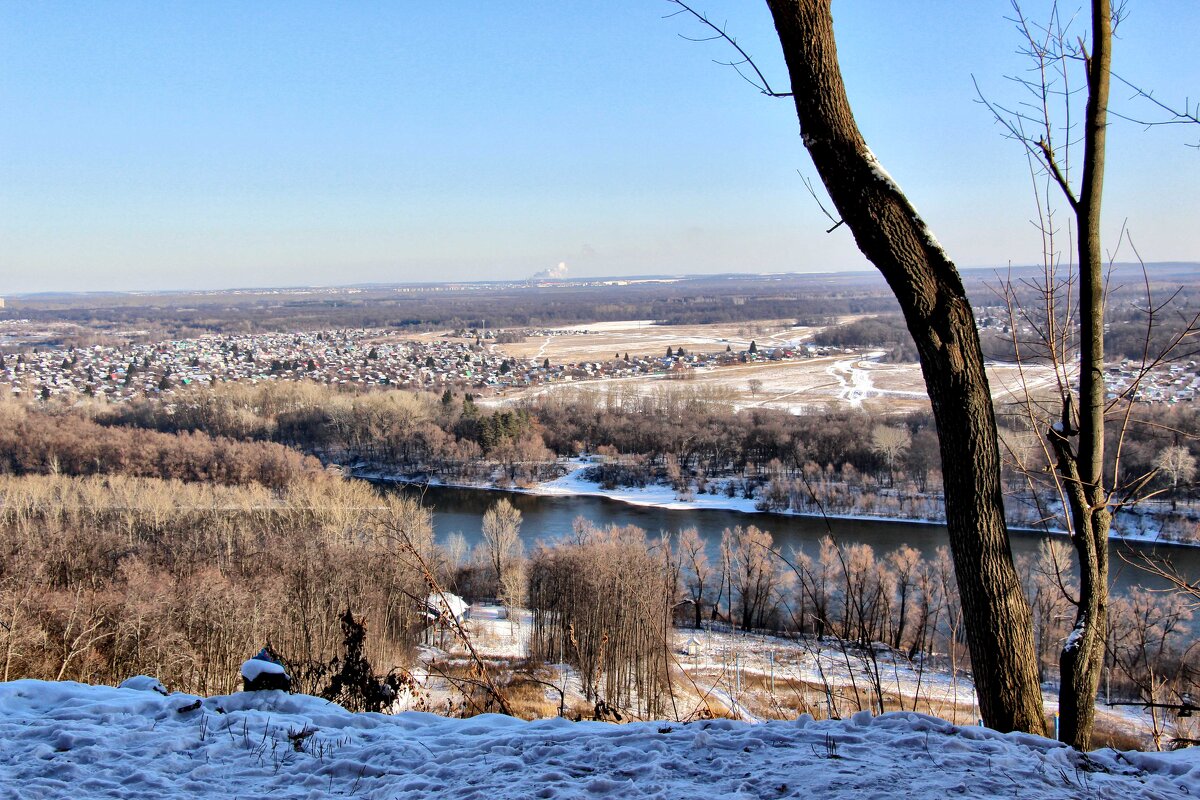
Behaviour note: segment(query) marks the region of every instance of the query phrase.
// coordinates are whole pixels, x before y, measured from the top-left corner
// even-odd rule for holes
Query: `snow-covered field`
[[[20,681],[0,685],[0,796],[7,798],[446,798],[695,797],[943,798],[949,796],[1030,798],[1182,798],[1194,795],[1200,785],[1200,749],[1163,754],[1099,751],[1085,755],[1040,737],[958,726],[917,713],[857,714],[842,722],[814,722],[810,718],[761,724],[712,719],[688,724],[645,722],[617,725],[546,720],[525,722],[493,714],[458,720],[410,711],[397,715],[353,714],[318,698],[270,691],[203,698],[71,683]]]
[[[884,351],[872,350],[783,361],[762,361],[691,371],[687,385],[698,390],[717,390],[734,399],[735,407],[763,407],[803,413],[826,407],[865,407],[877,414],[890,415],[928,407],[928,399],[919,364],[883,363]],[[822,328],[794,327],[791,320],[685,325],[657,325],[649,320],[628,320],[569,326],[547,330],[522,342],[495,346],[501,353],[519,358],[558,363],[603,362],[622,352],[655,357],[667,347],[684,347],[688,353],[721,352],[728,346],[742,352],[754,341],[760,350],[798,347],[811,339]],[[565,393],[618,391],[649,393],[661,391],[670,375],[616,377],[506,391],[502,396],[482,399],[481,404],[508,404],[549,392]],[[987,369],[998,403],[1023,398],[1026,387],[1035,392],[1055,384],[1055,372],[1044,366],[989,363]]]

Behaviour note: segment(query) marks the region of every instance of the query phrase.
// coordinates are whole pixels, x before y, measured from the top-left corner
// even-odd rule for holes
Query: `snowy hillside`
[[[0,685],[0,796],[7,798],[397,798],[662,797],[944,798],[948,796],[1030,798],[1183,798],[1200,792],[1200,748],[1167,754],[1099,752],[1084,756],[1044,738],[961,727],[911,712],[873,718],[865,712],[840,722],[791,721],[755,725],[727,720],[617,725],[549,720],[525,722],[493,714],[464,720],[411,712],[393,716],[351,713],[318,698],[268,691],[207,698],[68,683],[18,681]]]

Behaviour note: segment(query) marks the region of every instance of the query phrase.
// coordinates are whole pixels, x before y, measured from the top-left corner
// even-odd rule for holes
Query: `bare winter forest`
[[[919,680],[913,697],[886,688],[881,659],[956,675],[969,667],[952,564],[945,547],[927,560],[907,546],[887,552],[827,538],[815,552],[782,552],[768,531],[750,524],[726,530],[714,559],[694,530],[652,532],[580,522],[553,541],[522,542],[519,513],[503,502],[484,515],[484,541],[472,549],[459,536],[436,542],[427,512],[414,502],[349,479],[294,448],[394,466],[529,481],[555,470],[554,452],[594,448],[614,455],[597,466],[600,481],[646,481],[659,473],[695,492],[697,475],[736,474],[740,485],[759,484],[766,502],[782,502],[802,485],[808,502],[842,508],[837,499],[856,485],[893,499],[917,492],[917,469],[905,447],[891,457],[853,414],[809,418],[721,410],[692,397],[659,398],[652,414],[596,403],[484,412],[457,398],[400,394],[343,395],[311,387],[281,385],[204,391],[170,409],[151,403],[88,411],[4,402],[0,488],[0,623],[3,676],[115,683],[132,674],[151,673],[176,688],[204,694],[233,691],[239,662],[267,642],[290,664],[302,691],[325,692],[347,659],[346,611],[366,626],[359,656],[406,686],[431,665],[458,688],[453,714],[507,707],[519,714],[546,713],[545,702],[518,702],[547,692],[546,664],[568,663],[578,674],[585,706],[571,713],[661,718],[691,714],[676,702],[689,684],[673,641],[677,627],[766,632],[813,642],[837,642],[865,679],[809,710],[826,715],[860,708],[923,707]],[[1113,601],[1107,690],[1122,699],[1157,701],[1195,689],[1195,640],[1191,609],[1181,596],[1136,590]],[[527,653],[468,665],[422,661],[425,643],[463,633],[428,615],[431,592],[501,603],[516,618],[523,607],[532,610]],[[1069,631],[1071,583],[1066,545],[1049,542],[1019,569],[1034,613],[1039,670],[1053,682],[1057,652]],[[925,424],[919,419],[893,423],[893,429],[921,437]],[[925,464],[923,480],[936,479],[936,465]]]
[[[828,538],[806,551],[777,546],[769,520],[727,528],[717,544],[689,529],[650,531],[584,520],[545,539],[522,538],[520,513],[503,501],[484,514],[482,542],[435,537],[429,513],[414,501],[346,476],[353,473],[476,486],[533,487],[583,463],[582,479],[608,490],[666,485],[679,502],[713,494],[751,502],[759,511],[942,520],[945,512],[938,441],[930,412],[914,401],[885,414],[883,404],[785,410],[756,403],[763,382],[749,377],[748,393],[672,376],[503,399],[479,377],[412,390],[333,381],[327,377],[397,357],[402,346],[342,329],[280,339],[321,345],[324,370],[222,344],[226,381],[184,383],[172,348],[116,336],[115,326],[173,312],[117,305],[81,323],[46,304],[19,330],[60,330],[70,338],[0,347],[8,368],[82,377],[99,353],[121,355],[107,381],[131,391],[17,393],[0,401],[0,641],[4,680],[27,677],[113,683],[142,672],[198,694],[233,691],[240,661],[267,642],[290,665],[298,690],[335,697],[352,708],[383,708],[405,695],[410,706],[461,715],[491,710],[604,718],[689,718],[697,714],[784,716],[803,710],[821,717],[904,708],[973,719],[971,693],[946,697],[946,685],[970,674],[964,619],[949,549],[880,548]],[[692,323],[729,315],[750,334],[735,351],[725,338],[701,344],[751,376],[775,363],[755,351],[753,313],[804,314],[812,347],[877,353],[903,363],[913,355],[877,285],[850,281],[843,297],[818,307],[851,315],[818,317],[812,301],[780,305],[769,287],[741,284],[749,305],[692,297],[671,283],[647,286],[613,314],[654,314]],[[1109,435],[1122,454],[1112,484],[1131,487],[1130,529],[1180,541],[1196,539],[1195,470],[1200,421],[1194,402],[1141,402],[1124,400],[1136,425]],[[1183,595],[1135,589],[1113,599],[1105,659],[1105,698],[1134,703],[1170,703],[1197,687],[1194,608]],[[452,365],[507,374],[523,358],[536,368],[548,346],[586,348],[566,370],[588,378],[585,352],[617,343],[616,370],[631,362],[617,335],[554,337],[544,329],[489,330],[449,302],[419,327],[454,322]],[[1078,589],[1067,544],[1050,540],[1017,564],[1032,612],[1038,677],[1052,687]],[[1053,466],[1020,406],[999,407],[1009,523],[1034,528],[1056,525],[1055,498],[1031,478]],[[790,642],[808,666],[789,678],[771,660],[769,690],[756,708],[749,697],[768,686],[764,665],[748,688],[727,653],[716,673],[688,655],[683,640],[701,634]],[[485,622],[455,619],[436,598],[444,593],[501,609],[516,643],[489,652]],[[292,326],[319,301],[307,299],[265,315],[198,305],[215,331],[250,324]],[[1152,707],[1146,717],[1153,744],[1192,734]],[[563,290],[557,321],[575,319],[594,289]],[[980,324],[1000,358],[1013,333],[985,313]],[[669,325],[638,332],[637,345],[696,333]],[[513,322],[541,325],[519,302],[507,306]],[[667,349],[666,371],[690,364],[678,345]],[[1118,743],[1122,728],[1110,720],[1102,733]],[[481,313],[503,317],[500,306],[466,306]],[[387,300],[356,307],[377,314]]]

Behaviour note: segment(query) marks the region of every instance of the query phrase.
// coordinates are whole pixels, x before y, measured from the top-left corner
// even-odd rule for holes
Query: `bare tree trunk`
[[[1074,628],[1060,656],[1061,688],[1060,693],[1061,739],[1082,751],[1090,748],[1095,712],[1095,701],[1103,665],[1108,609],[1108,536],[1111,519],[1104,479],[1105,389],[1104,377],[1104,281],[1100,229],[1111,50],[1111,0],[1092,0],[1092,52],[1087,60],[1088,101],[1086,109],[1083,170],[1078,199],[1073,201],[1079,234],[1081,349],[1078,453],[1073,453],[1065,435],[1050,432],[1067,490],[1073,524],[1072,539],[1078,555],[1080,574],[1080,596]],[[1062,423],[1062,434],[1070,434],[1072,425],[1068,411]]]
[[[785,56],[804,143],[833,201],[864,255],[878,268],[897,297],[918,350],[939,433],[950,540],[967,623],[969,646],[982,715],[987,725],[1000,730],[1045,731],[1034,654],[1031,615],[1014,568],[1004,518],[994,412],[973,313],[956,269],[909,201],[869,150],[852,116],[837,58],[829,0],[768,0]]]

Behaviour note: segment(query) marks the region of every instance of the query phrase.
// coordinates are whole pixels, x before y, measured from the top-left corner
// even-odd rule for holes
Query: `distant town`
[[[520,340],[527,336],[586,335],[586,325],[575,329],[525,329],[518,331],[460,329],[430,338],[383,328],[339,329],[300,333],[216,334],[170,341],[86,346],[34,346],[14,352],[0,352],[0,384],[7,384],[10,394],[29,397],[90,396],[114,402],[172,393],[181,387],[229,382],[307,381],[358,389],[384,387],[432,391],[454,388],[483,395],[503,394],[507,390],[548,384],[654,376],[678,376],[728,365],[819,357],[848,351],[798,342],[783,346],[727,347],[724,352],[687,352],[682,346],[659,353],[616,353],[612,359],[563,363],[506,356],[495,342]],[[1141,378],[1133,396],[1137,401],[1152,403],[1194,402],[1200,392],[1200,376],[1194,362],[1159,366]],[[1112,398],[1128,389],[1139,373],[1140,365],[1125,361],[1107,367],[1107,380]],[[0,320],[0,343],[37,341],[40,327],[25,320]]]
[[[662,375],[756,360],[772,361],[824,354],[827,349],[808,346],[733,351],[689,354],[681,347],[659,355],[625,354],[611,360],[561,364],[505,356],[492,343],[501,332],[489,330],[459,330],[437,338],[424,340],[384,329],[355,329],[286,334],[220,335],[119,347],[107,346],[34,348],[28,352],[0,356],[0,382],[9,384],[11,393],[28,396],[85,395],[116,401],[171,392],[181,386],[227,382],[306,381],[360,388],[388,387],[418,390],[438,390],[451,387],[487,394],[513,387],[604,378]],[[544,335],[562,332],[540,330],[523,333]],[[0,322],[0,330],[20,323]]]

